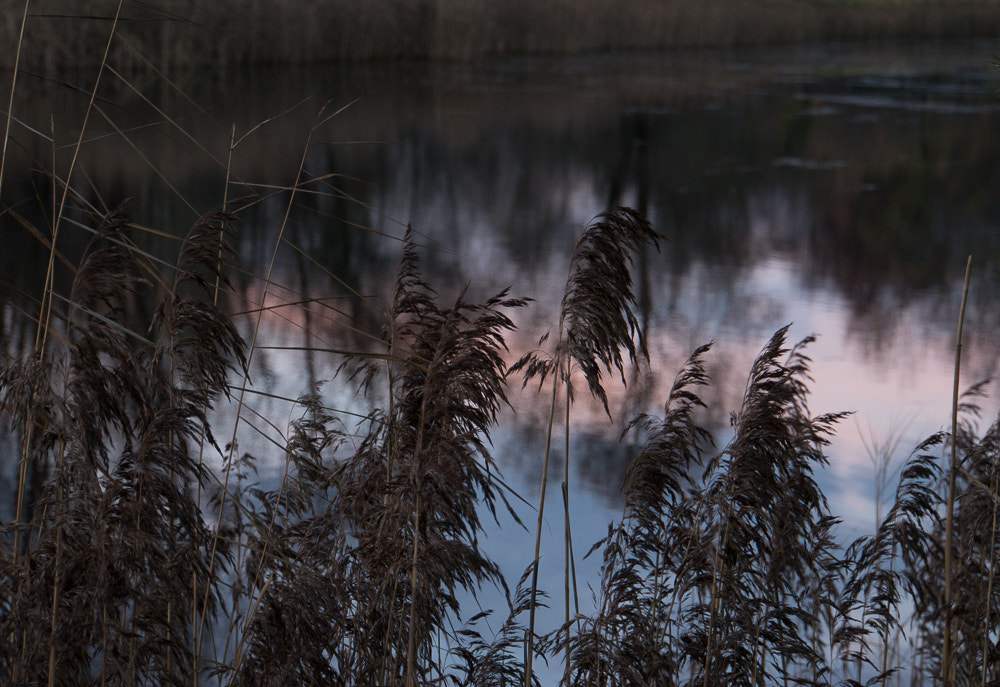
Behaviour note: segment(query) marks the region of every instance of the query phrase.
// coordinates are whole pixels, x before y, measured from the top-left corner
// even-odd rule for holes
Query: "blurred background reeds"
[[[113,59],[120,71],[156,69],[168,74],[209,67],[219,69],[244,64],[408,59],[421,60],[472,60],[501,55],[663,50],[674,48],[756,46],[802,42],[906,39],[923,41],[996,36],[1000,31],[1000,2],[994,0],[701,0],[694,2],[647,0],[567,0],[490,2],[486,0],[322,0],[307,2],[276,0],[221,0],[209,4],[188,0],[162,0],[158,2],[129,2],[123,7]],[[114,14],[114,4],[97,0],[37,0],[30,4],[30,26],[22,50],[22,68],[47,74],[92,67],[100,61],[107,31]],[[11,0],[0,9],[0,43],[16,46],[23,6]],[[0,55],[0,67],[12,67],[13,51]]]

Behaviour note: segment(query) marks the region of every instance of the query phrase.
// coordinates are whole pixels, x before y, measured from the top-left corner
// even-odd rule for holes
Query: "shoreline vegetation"
[[[203,5],[189,0],[165,0],[155,3],[124,3],[109,59],[126,70],[171,72],[210,67],[225,69],[247,64],[383,60],[469,61],[511,55],[564,55],[614,51],[651,51],[685,48],[727,48],[814,42],[908,40],[933,41],[1000,37],[1000,0],[704,0],[697,2],[558,0],[543,3],[521,0],[499,3],[482,0],[324,0],[306,3],[288,3],[277,0],[226,0]],[[117,3],[92,0],[39,0],[30,3],[21,56],[21,70],[48,75],[89,68],[100,62]],[[17,45],[24,5],[11,2],[0,15],[0,40],[7,46]],[[0,69],[11,70],[15,51],[7,50],[0,57]]]
[[[641,211],[613,206],[586,225],[573,250],[557,323],[514,363],[514,312],[531,306],[515,285],[481,301],[465,290],[449,301],[427,284],[418,245],[408,228],[389,298],[370,297],[330,272],[368,320],[282,280],[274,267],[280,249],[307,252],[294,232],[294,214],[320,193],[357,203],[338,188],[340,174],[311,175],[309,163],[321,130],[339,111],[319,110],[290,185],[264,189],[287,205],[270,219],[277,228],[266,271],[243,273],[237,222],[259,196],[233,197],[229,162],[219,206],[186,228],[175,217],[154,228],[132,222],[127,202],[111,209],[77,159],[88,135],[88,122],[105,113],[103,74],[157,66],[137,55],[159,55],[162,67],[218,63],[219,40],[181,50],[193,36],[231,36],[253,25],[260,40],[293,34],[292,25],[237,13],[230,1],[214,6],[242,18],[223,27],[179,2],[159,15],[190,20],[103,24],[67,16],[64,4],[38,2],[29,21],[30,45],[19,48],[24,70],[80,68],[103,54],[68,168],[53,164],[36,198],[48,214],[32,225],[15,202],[6,212],[49,254],[39,299],[16,288],[3,312],[34,332],[34,344],[17,356],[0,352],[0,415],[14,510],[0,522],[0,685],[383,685],[540,686],[543,662],[563,671],[561,685],[801,685],[859,687],[911,684],[988,685],[1000,684],[1000,496],[1000,422],[977,432],[979,385],[957,395],[968,271],[958,321],[952,432],[931,435],[906,456],[887,445],[871,452],[889,501],[872,532],[845,546],[817,476],[828,466],[827,445],[847,413],[810,414],[809,338],[791,344],[787,325],[774,333],[750,367],[743,398],[731,415],[733,438],[718,448],[704,425],[710,343],[693,349],[655,413],[625,418],[622,437],[633,437],[620,516],[590,551],[602,561],[590,608],[579,606],[575,563],[589,543],[572,537],[569,435],[577,430],[574,400],[590,395],[608,409],[606,384],[626,384],[631,371],[655,372],[638,312],[633,272],[647,251],[670,248]],[[537,526],[523,535],[535,550],[517,583],[481,548],[486,524],[508,512],[516,522],[532,509],[501,477],[491,441],[515,387],[535,387],[549,402]],[[320,383],[284,399],[254,385],[261,357],[273,350],[307,351],[337,366],[335,378],[370,404],[364,415],[332,406]],[[562,551],[541,551],[540,540],[550,455],[564,435]],[[439,31],[438,21],[472,18],[443,3],[399,4],[429,10],[411,46]],[[362,333],[368,344],[338,348],[314,333],[314,317]],[[258,338],[269,316],[306,335],[304,348]],[[42,19],[77,30],[78,42],[43,44]],[[561,627],[536,628],[534,610],[545,603],[565,612]],[[538,560],[563,554],[563,579],[538,580]],[[167,257],[143,250],[140,237],[178,238]],[[477,595],[489,587],[505,592],[506,604],[484,611]],[[259,412],[263,398],[282,402],[291,412]],[[83,238],[81,258],[67,259],[66,247]],[[510,34],[541,39],[546,24]],[[278,41],[269,59],[294,58]],[[463,46],[481,46],[470,22]],[[754,7],[806,7],[806,3],[778,2]],[[76,15],[107,7],[76,3]],[[264,477],[268,465],[279,468],[277,484]],[[364,13],[398,5],[371,1]],[[130,142],[131,129],[116,126],[115,135]],[[183,119],[164,118],[179,136]],[[112,50],[92,49],[100,34]]]
[[[511,386],[536,386],[552,403],[540,493],[545,494],[550,440],[572,430],[573,387],[606,403],[605,383],[651,364],[634,310],[632,263],[662,240],[640,213],[618,206],[589,223],[573,250],[558,326],[517,362],[508,366],[511,314],[529,303],[505,290],[484,301],[443,301],[425,284],[416,247],[407,234],[381,334],[370,350],[344,351],[344,372],[368,399],[382,398],[364,418],[328,406],[318,386],[294,400],[286,429],[254,410],[249,376],[256,349],[272,347],[240,333],[243,318],[254,332],[270,301],[232,316],[237,212],[209,212],[188,231],[172,266],[137,249],[125,206],[101,217],[90,207],[86,224],[94,236],[65,297],[48,286],[35,312],[39,335],[30,355],[0,360],[0,413],[19,451],[16,516],[0,525],[0,678],[4,684],[432,685],[542,685],[538,665],[562,666],[561,684],[888,686],[901,684],[992,685],[1000,678],[1000,586],[996,585],[1000,423],[981,435],[974,429],[981,384],[955,400],[952,432],[929,436],[908,456],[878,448],[878,471],[902,463],[895,492],[874,531],[844,546],[817,477],[828,465],[826,445],[848,413],[809,414],[809,338],[792,346],[783,326],[764,346],[749,372],[745,395],[732,417],[733,439],[720,450],[702,424],[710,343],[696,349],[679,371],[659,414],[636,416],[622,432],[638,438],[622,487],[625,509],[591,550],[602,562],[591,610],[579,605],[569,513],[569,470],[564,471],[565,580],[538,580],[539,545],[516,587],[480,547],[484,522],[507,510],[518,523],[521,497],[505,485],[490,446]],[[240,439],[271,426],[280,436],[266,453],[240,453]],[[494,614],[462,599],[493,585],[508,599]],[[566,609],[562,626],[546,630],[534,626],[536,604]],[[158,302],[148,328],[132,324],[141,302]],[[284,462],[280,484],[266,484],[257,466]],[[236,405],[232,429],[214,411]],[[312,299],[284,305],[310,310]]]

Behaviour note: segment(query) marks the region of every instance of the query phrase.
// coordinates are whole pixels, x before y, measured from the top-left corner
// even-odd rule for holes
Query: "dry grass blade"
[[[75,277],[66,318],[66,349],[52,352],[42,365],[62,373],[58,394],[39,408],[38,393],[53,386],[24,366],[5,368],[4,397],[21,404],[17,411],[39,428],[30,448],[31,459],[50,472],[35,509],[33,546],[25,553],[25,566],[5,567],[5,575],[20,592],[2,619],[5,636],[19,639],[2,673],[16,682],[60,675],[79,681],[91,673],[93,656],[101,657],[96,676],[110,680],[116,672],[126,681],[166,683],[187,678],[193,666],[190,619],[195,607],[189,584],[193,577],[211,582],[216,576],[208,562],[209,531],[190,487],[208,476],[189,451],[207,429],[206,410],[228,387],[228,374],[242,359],[242,343],[229,321],[189,294],[163,306],[152,330],[155,341],[133,335],[135,301],[146,296],[134,259],[124,248],[128,221],[122,208],[105,219]],[[38,614],[51,621],[51,632],[36,633]],[[34,386],[33,397],[24,397],[19,390],[26,383]],[[190,237],[197,244],[218,231]],[[211,603],[200,612],[211,615]]]
[[[905,461],[892,505],[873,533],[844,550],[816,474],[826,463],[826,444],[842,414],[810,415],[808,340],[787,349],[788,327],[777,331],[754,362],[740,407],[732,418],[733,439],[718,453],[703,425],[708,346],[697,348],[679,372],[661,413],[631,421],[640,443],[625,475],[623,516],[591,550],[604,554],[593,612],[571,615],[570,424],[578,380],[611,417],[607,379],[649,363],[633,280],[645,267],[638,258],[661,240],[641,213],[617,206],[594,218],[573,247],[555,335],[508,368],[513,312],[526,303],[504,291],[478,302],[466,291],[444,304],[422,273],[413,231],[406,232],[390,305],[371,316],[364,265],[349,272],[317,249],[355,241],[399,240],[365,224],[381,211],[350,191],[357,178],[309,168],[320,130],[342,111],[322,108],[306,138],[293,184],[253,184],[234,178],[233,154],[271,119],[229,137],[229,162],[208,154],[214,170],[226,169],[221,211],[200,216],[181,241],[176,227],[130,224],[124,205],[108,212],[96,176],[86,176],[81,148],[120,144],[131,148],[168,189],[182,189],[141,145],[143,132],[158,126],[206,155],[211,147],[189,135],[180,119],[128,79],[139,68],[180,93],[164,68],[190,44],[165,40],[197,27],[171,0],[164,7],[118,1],[114,15],[95,17],[81,41],[100,64],[74,144],[57,147],[55,132],[22,129],[53,155],[48,178],[5,212],[48,253],[40,299],[22,293],[28,342],[0,359],[0,412],[18,449],[18,491],[14,517],[0,524],[0,683],[18,685],[381,685],[540,685],[533,662],[565,660],[562,683],[585,686],[836,685],[885,687],[907,661],[890,646],[904,631],[915,640],[913,678],[985,686],[1000,683],[1000,587],[997,583],[1000,422],[980,436],[974,426],[981,385],[956,400],[949,469],[932,453],[946,438],[931,436]],[[499,475],[492,443],[512,375],[552,385],[533,558],[511,597],[500,566],[482,546],[486,522],[518,497]],[[548,634],[536,632],[542,531],[556,410],[565,395],[565,623]],[[231,244],[238,211],[283,201],[264,269],[240,272]],[[255,351],[305,352],[308,392],[249,388]],[[335,410],[317,380],[326,355],[345,362],[365,406]],[[0,166],[2,192],[22,51],[38,38],[26,23],[53,19],[24,1]],[[155,120],[133,127],[101,104],[109,73]],[[491,637],[488,610],[466,617],[486,585],[503,590],[509,608]],[[300,210],[342,223],[345,234],[295,236]],[[150,18],[167,18],[160,66],[142,54]],[[297,288],[287,286],[278,255],[288,247],[303,276]],[[256,299],[233,314],[219,305],[241,293],[236,274]],[[268,318],[304,342],[264,341]],[[261,191],[254,199],[228,199],[231,183]],[[320,272],[332,290],[318,295],[305,270]],[[42,205],[52,231],[18,206]],[[104,116],[110,131],[87,131],[91,116]],[[212,420],[234,418],[221,442]],[[451,255],[451,248],[423,235],[427,247]],[[423,17],[424,28],[444,26],[442,16]],[[64,174],[56,173],[56,153],[70,159]],[[82,22],[87,13],[79,8],[60,18]]]
[[[237,399],[236,419],[233,424],[232,432],[228,445],[227,465],[223,482],[221,496],[218,506],[219,510],[218,519],[222,521],[222,514],[225,509],[228,496],[228,486],[232,467],[237,462],[235,454],[245,399],[249,385],[249,372],[259,334],[264,312],[271,286],[271,280],[277,258],[299,186],[304,174],[305,163],[311,146],[312,138],[317,128],[324,119],[325,108],[318,113],[316,122],[310,131],[304,145],[295,182],[291,188],[291,192],[273,249],[267,271],[264,277],[264,286],[256,313],[243,368],[244,372]],[[204,619],[200,622],[197,634],[196,653],[200,653],[204,629]],[[213,567],[219,542],[217,537],[212,547],[210,567]],[[209,590],[206,589],[203,605],[207,607]]]
[[[523,638],[526,628],[517,620],[527,612],[531,603],[530,589],[526,587],[530,574],[530,567],[522,576],[517,586],[513,600],[508,599],[509,614],[503,625],[492,641],[486,639],[475,628],[477,621],[492,614],[488,610],[472,618],[461,632],[466,642],[455,651],[461,675],[455,677],[456,684],[466,687],[485,687],[499,685],[518,685],[523,678],[523,658],[521,654]]]
[[[810,417],[807,408],[808,360],[803,343],[788,351],[783,347],[787,329],[778,330],[753,365],[741,410],[732,418],[736,436],[723,452],[710,461],[699,485],[692,473],[711,437],[695,423],[695,413],[703,406],[696,389],[708,382],[702,357],[708,347],[699,348],[677,376],[661,420],[641,416],[630,425],[648,431],[648,438],[628,470],[625,484],[626,514],[603,541],[604,560],[598,610],[570,642],[572,664],[567,684],[603,685],[610,684],[764,684],[778,679],[821,685],[831,669],[824,656],[825,632],[817,624],[821,616],[837,616],[840,559],[832,530],[837,521],[830,516],[812,471],[826,462],[823,448],[842,413]]]
[[[698,347],[677,376],[660,419],[640,415],[625,430],[637,429],[648,436],[627,470],[624,487],[625,511],[622,520],[603,541],[604,552],[598,612],[583,622],[583,629],[568,641],[572,664],[566,684],[677,684],[681,656],[667,639],[677,634],[677,620],[670,611],[670,594],[683,576],[692,541],[681,525],[688,520],[683,490],[691,468],[697,464],[704,449],[711,445],[710,435],[695,423],[694,413],[703,405],[696,388],[708,383],[703,357],[709,346]]]
[[[57,242],[60,224],[67,206],[67,201],[74,170],[76,166],[80,150],[85,134],[90,115],[94,108],[97,93],[106,64],[110,47],[116,31],[124,0],[119,0],[98,72],[73,153],[66,179],[61,199],[57,206],[57,211],[53,226],[52,251],[50,255],[49,264],[47,269],[44,294],[48,295],[52,286],[54,252]],[[36,351],[40,353],[45,344],[45,337],[52,310],[51,300],[46,304],[43,296],[43,315],[41,319],[44,323],[44,327],[40,327],[39,333],[36,337]]]
[[[641,451],[628,467],[623,488],[627,512],[630,518],[634,518],[646,528],[660,520],[665,503],[675,502],[681,499],[690,466],[699,458],[703,447],[711,444],[711,436],[707,431],[695,424],[694,413],[705,407],[695,388],[709,384],[703,358],[710,348],[710,344],[696,349],[675,380],[666,403],[662,420],[642,416],[630,422],[625,432],[637,427],[646,431],[650,434]]]
[[[998,503],[990,486],[997,481],[998,437],[1000,423],[996,422],[980,437],[976,436],[974,421],[978,413],[977,400],[982,394],[983,382],[965,392],[958,404],[960,411],[956,435],[935,435],[935,446],[947,445],[946,456],[953,445],[957,453],[951,535],[953,570],[951,599],[946,595],[947,581],[944,572],[948,491],[951,482],[949,460],[942,461],[940,455],[922,457],[923,488],[897,500],[909,516],[889,529],[895,539],[901,571],[902,588],[915,607],[917,641],[914,653],[921,659],[921,674],[924,680],[939,679],[944,670],[944,649],[949,627],[952,633],[951,672],[957,684],[989,684],[997,679],[997,651],[992,640],[984,642],[982,638],[995,636],[1000,605],[994,581],[997,549],[1000,545],[994,523]]]
[[[801,632],[815,623],[814,611],[801,607],[796,596],[811,583],[807,572],[822,551],[817,550],[818,525],[828,517],[825,499],[812,476],[814,468],[826,464],[823,448],[842,413],[809,417],[806,400],[809,360],[803,352],[807,339],[789,352],[784,348],[787,326],[775,333],[752,367],[742,407],[732,420],[736,435],[728,447],[709,464],[704,495],[710,520],[703,527],[714,533],[707,592],[710,603],[695,615],[704,647],[700,679],[701,684],[713,684],[726,675],[752,684],[773,669],[786,678],[797,664],[820,665],[823,660],[804,639]]]

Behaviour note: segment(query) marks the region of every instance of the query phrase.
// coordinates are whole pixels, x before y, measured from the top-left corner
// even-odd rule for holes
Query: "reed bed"
[[[551,449],[557,399],[563,394],[567,436],[573,429],[574,381],[607,406],[606,377],[649,368],[631,277],[633,261],[662,242],[646,218],[633,209],[611,207],[584,228],[571,259],[559,320],[534,351],[514,362],[507,348],[518,313],[530,300],[505,290],[485,298],[439,296],[427,283],[412,229],[403,237],[393,292],[382,310],[344,324],[369,342],[346,350],[316,345],[309,352],[336,356],[338,381],[371,401],[362,418],[328,405],[322,387],[304,389],[289,423],[254,410],[254,358],[270,346],[259,337],[271,290],[282,288],[272,270],[251,277],[261,286],[253,304],[242,303],[233,282],[244,278],[235,249],[240,209],[260,199],[228,197],[186,230],[171,260],[142,249],[139,234],[172,235],[176,227],[144,228],[130,221],[127,204],[106,209],[74,184],[75,154],[66,173],[51,168],[46,223],[22,225],[49,253],[40,299],[24,295],[15,304],[36,333],[32,344],[0,358],[0,408],[17,468],[16,504],[0,524],[0,683],[15,685],[539,685],[538,664],[561,665],[565,685],[881,685],[901,683],[991,686],[1000,680],[1000,592],[996,583],[1000,424],[976,433],[978,385],[956,400],[954,430],[927,438],[905,458],[893,499],[874,532],[845,545],[816,477],[827,464],[826,446],[845,413],[810,414],[808,340],[789,344],[787,327],[774,332],[750,368],[742,404],[732,412],[733,439],[718,449],[702,423],[710,344],[695,349],[679,371],[660,414],[627,418],[622,431],[640,442],[625,474],[623,514],[590,550],[603,561],[591,606],[569,603],[576,558],[568,519],[565,528],[564,624],[554,629],[537,628],[534,612],[556,594],[538,583],[539,543],[514,587],[481,547],[485,519],[507,510],[518,524],[526,508],[502,478],[491,441],[512,385],[541,384],[552,400],[547,445]],[[295,181],[274,196],[286,201],[271,266],[301,195],[330,180],[307,175],[308,141]],[[481,610],[475,600],[486,586],[502,591],[507,603],[496,613]],[[78,260],[61,252],[69,230],[91,237]],[[321,298],[301,294],[291,306],[307,324]],[[87,115],[113,53],[112,28]],[[272,437],[261,453],[240,450],[254,434]],[[259,477],[265,465],[281,466],[276,480]],[[309,137],[334,115],[321,110]]]
[[[275,0],[223,0],[209,4],[180,0],[161,0],[155,3],[124,2],[114,55],[122,70],[176,73],[198,68],[224,68],[258,63],[390,59],[475,60],[493,56],[747,46],[803,42],[865,40],[938,40],[1000,37],[1000,4],[995,0],[855,0],[779,0],[682,2],[575,0],[487,2],[483,0],[324,0],[306,3],[288,3]],[[95,66],[100,61],[105,35],[116,4],[108,0],[32,0],[21,68],[37,73],[52,74]],[[16,45],[23,6],[10,2],[0,13],[0,39],[4,45]],[[0,68],[12,68],[10,53],[0,56]]]
[[[710,345],[699,347],[679,372],[660,416],[634,417],[623,430],[642,439],[623,482],[624,512],[592,550],[604,558],[591,612],[571,611],[564,626],[546,632],[534,628],[534,608],[547,597],[537,581],[538,552],[514,591],[480,547],[482,517],[521,511],[499,472],[488,442],[511,384],[539,377],[571,395],[576,373],[599,399],[605,374],[645,360],[632,310],[629,259],[657,236],[636,211],[613,207],[587,228],[574,255],[554,353],[535,352],[508,369],[505,338],[514,326],[510,314],[530,303],[504,292],[477,303],[461,294],[445,305],[425,283],[414,244],[407,237],[379,345],[346,356],[343,373],[379,402],[358,424],[326,405],[318,389],[302,396],[280,451],[281,483],[266,486],[252,478],[262,456],[238,454],[213,420],[216,405],[238,405],[253,350],[225,310],[235,216],[220,210],[198,220],[184,240],[174,265],[156,270],[131,239],[125,207],[99,217],[68,294],[49,293],[35,350],[0,365],[3,415],[20,448],[18,504],[0,539],[0,678],[7,684],[426,685],[539,684],[531,663],[562,663],[565,685],[895,684],[897,670],[930,684],[941,676],[945,620],[954,628],[952,684],[994,684],[998,671],[997,477],[1000,425],[979,436],[973,431],[978,386],[962,397],[956,434],[931,436],[906,459],[891,505],[874,533],[844,547],[815,475],[826,465],[825,447],[845,413],[810,416],[808,339],[790,347],[784,327],[767,342],[751,368],[742,405],[733,412],[733,439],[719,451],[700,422]],[[484,613],[462,605],[485,585],[507,590],[508,607],[489,631]],[[956,450],[953,535],[945,538],[949,469],[940,448]],[[946,605],[945,541],[953,548],[955,598]],[[138,304],[149,298],[157,303],[147,327],[135,326]],[[222,469],[208,469],[206,454],[223,455]],[[896,651],[901,628],[912,648]]]

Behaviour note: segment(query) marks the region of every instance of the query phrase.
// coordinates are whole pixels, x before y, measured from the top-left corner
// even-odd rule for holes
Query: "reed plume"
[[[239,684],[248,684],[260,678],[262,665],[274,685],[291,675],[309,685],[330,677],[349,684],[422,684],[443,678],[446,666],[439,661],[434,645],[448,635],[448,620],[459,613],[458,591],[475,592],[483,583],[504,584],[498,567],[479,550],[481,506],[495,515],[497,503],[505,501],[488,443],[498,413],[507,402],[503,334],[514,326],[504,311],[526,303],[503,292],[479,304],[469,303],[463,292],[449,309],[438,306],[433,293],[420,276],[416,250],[407,235],[386,336],[388,367],[387,408],[374,411],[366,420],[361,443],[353,453],[338,458],[324,446],[309,464],[329,490],[329,506],[321,513],[295,525],[300,531],[329,532],[316,542],[300,547],[283,530],[277,534],[283,545],[265,563],[274,569],[256,579],[276,578],[251,626],[252,637]],[[277,621],[325,586],[329,605],[305,614],[306,626],[295,629],[316,638],[305,645],[316,650],[276,657],[269,648],[285,630]],[[323,560],[302,558],[318,544]],[[370,387],[382,377],[368,374],[364,383]],[[329,431],[317,426],[317,436],[329,436]],[[325,540],[335,536],[336,547]]]
[[[997,445],[1000,424],[996,420],[981,437],[977,437],[974,422],[979,413],[978,405],[985,382],[970,388],[961,398],[957,436],[938,435],[939,444],[954,444],[957,454],[952,542],[955,565],[951,603],[947,603],[943,570],[947,526],[940,510],[945,507],[948,478],[937,456],[928,457],[927,484],[918,502],[933,513],[913,525],[906,541],[907,549],[915,549],[921,557],[914,561],[906,560],[908,591],[912,596],[915,608],[917,635],[916,651],[921,660],[923,674],[928,679],[941,675],[947,615],[950,607],[952,629],[955,635],[952,658],[955,683],[965,685],[991,684],[996,678],[996,635],[998,603],[995,583],[996,553],[999,544],[995,519],[998,504],[997,477]]]
[[[638,212],[616,207],[594,219],[574,247],[556,331],[508,369],[506,340],[514,326],[509,313],[527,303],[504,292],[477,303],[464,291],[448,306],[427,285],[408,231],[379,350],[355,353],[359,386],[375,407],[352,428],[314,386],[298,399],[300,415],[279,431],[280,482],[251,482],[261,456],[237,453],[237,428],[227,449],[235,480],[224,484],[206,465],[218,448],[212,426],[215,406],[228,400],[232,374],[249,375],[247,345],[216,297],[229,291],[234,215],[210,212],[191,227],[171,268],[137,248],[125,206],[99,217],[66,182],[54,225],[78,223],[95,235],[79,264],[68,262],[74,285],[64,294],[46,274],[35,352],[0,362],[0,409],[21,446],[16,517],[0,525],[0,683],[192,685],[211,678],[225,685],[482,685],[539,684],[531,662],[564,653],[566,685],[886,685],[909,659],[890,654],[891,639],[905,630],[916,638],[914,678],[940,676],[946,636],[952,636],[955,683],[990,685],[999,681],[997,564],[1000,431],[996,423],[980,438],[970,418],[952,432],[954,509],[945,497],[938,434],[920,444],[904,466],[893,504],[872,535],[844,548],[815,474],[826,465],[825,447],[842,413],[810,416],[808,340],[787,349],[788,327],[776,332],[753,364],[741,406],[732,418],[733,439],[719,453],[699,422],[709,346],[697,348],[677,375],[660,417],[641,416],[627,426],[645,439],[625,474],[623,516],[593,548],[604,556],[593,612],[568,618],[562,627],[546,635],[535,632],[540,546],[555,409],[564,393],[567,437],[578,377],[610,417],[606,374],[625,382],[625,367],[648,361],[632,283],[633,258],[661,239]],[[492,454],[491,434],[505,405],[509,375],[521,373],[524,383],[552,384],[534,555],[512,597],[499,567],[480,547],[484,519],[505,507],[518,520]],[[491,637],[485,611],[466,619],[467,605],[486,584],[505,591],[507,617]],[[947,551],[956,557],[952,584],[941,578]],[[978,385],[966,397],[962,417],[974,418]]]
[[[893,504],[873,535],[860,538],[849,546],[847,557],[854,567],[845,584],[844,599],[845,617],[836,637],[846,646],[854,644],[847,655],[858,667],[853,683],[862,683],[863,665],[871,666],[877,672],[872,679],[882,681],[891,676],[895,668],[884,663],[875,652],[888,643],[892,632],[900,623],[900,610],[905,594],[912,598],[922,596],[918,578],[929,571],[928,565],[935,549],[939,547],[931,535],[940,519],[939,509],[942,502],[937,492],[941,473],[937,458],[927,452],[942,443],[944,436],[939,434],[928,438],[919,445],[904,464]],[[873,644],[869,639],[874,636],[878,643]]]
[[[691,474],[710,445],[708,434],[695,423],[694,412],[703,405],[695,388],[708,382],[701,359],[708,347],[697,349],[676,379],[662,422],[641,417],[636,423],[652,433],[629,467],[625,484],[626,510],[622,521],[604,542],[604,563],[597,615],[584,620],[584,629],[571,642],[571,683],[597,685],[758,684],[771,679],[796,679],[803,671],[820,679],[829,671],[817,629],[818,616],[835,605],[837,547],[829,533],[836,522],[811,474],[826,462],[823,448],[842,413],[809,416],[807,406],[808,359],[803,350],[809,339],[788,351],[784,347],[787,327],[778,331],[754,363],[741,410],[732,418],[736,437],[708,463],[700,485]],[[805,596],[813,599],[813,607],[799,602]]]
[[[697,388],[708,383],[703,357],[710,346],[698,347],[677,376],[666,403],[662,419],[640,415],[624,431],[635,429],[648,435],[644,445],[628,467],[624,483],[625,511],[621,521],[598,546],[605,545],[598,611],[593,617],[584,619],[580,631],[569,639],[570,664],[569,679],[572,684],[603,685],[631,684],[674,685],[684,657],[678,651],[679,616],[674,615],[674,595],[691,573],[696,537],[690,528],[695,515],[686,501],[690,470],[698,466],[704,451],[712,444],[710,434],[696,423],[695,413],[705,406],[697,394]]]
[[[803,352],[811,337],[789,350],[783,348],[788,327],[777,331],[753,364],[741,409],[732,417],[735,436],[727,448],[708,464],[704,494],[705,530],[711,533],[711,550],[706,578],[708,603],[693,607],[691,636],[704,645],[704,653],[697,657],[700,682],[708,686],[724,679],[739,684],[754,684],[766,673],[791,678],[796,667],[805,664],[811,669],[823,660],[803,637],[803,628],[813,624],[812,614],[798,604],[798,595],[807,588],[820,550],[815,535],[829,516],[826,501],[813,478],[813,470],[827,463],[823,449],[843,412],[810,417],[806,401],[809,359]]]
[[[549,376],[553,376],[550,416],[543,460],[532,576],[532,605],[529,611],[528,646],[526,656],[525,686],[531,685],[535,637],[535,607],[540,549],[555,410],[559,387],[565,387],[567,438],[569,430],[569,409],[574,396],[572,380],[574,366],[582,371],[591,394],[600,401],[610,418],[607,396],[602,383],[602,373],[616,371],[625,384],[623,348],[631,363],[635,364],[639,355],[647,357],[641,329],[633,311],[635,299],[632,289],[631,267],[635,253],[648,245],[658,246],[659,237],[644,216],[629,208],[615,207],[600,215],[585,229],[576,243],[571,257],[569,274],[561,305],[557,340],[554,353],[548,354],[540,350],[526,354],[511,367],[511,372],[524,372],[523,385],[537,377],[540,387]],[[565,492],[568,496],[568,475],[569,455],[565,455]],[[547,333],[538,343],[541,347],[548,337]]]
[[[491,612],[485,611],[471,618],[461,632],[463,640],[454,650],[458,665],[453,678],[457,684],[467,687],[498,687],[502,685],[517,685],[522,683],[524,671],[523,650],[523,639],[527,630],[520,620],[531,608],[531,590],[527,586],[532,570],[529,565],[518,583],[513,600],[508,597],[509,615],[491,641],[475,628],[478,622],[490,616]]]
[[[50,473],[30,524],[14,524],[27,534],[24,556],[4,556],[4,578],[11,595],[6,599],[2,633],[12,644],[4,655],[2,674],[14,683],[57,679],[61,683],[87,684],[93,679],[112,684],[140,682],[159,684],[187,683],[193,667],[190,618],[195,611],[190,590],[192,577],[214,583],[217,573],[208,568],[207,547],[212,538],[192,489],[208,478],[194,451],[207,431],[207,414],[216,398],[227,391],[226,374],[243,360],[242,341],[230,321],[193,292],[183,297],[180,292],[201,282],[202,269],[216,273],[227,217],[207,217],[192,230],[178,266],[176,290],[166,295],[148,337],[133,327],[131,305],[144,285],[129,247],[126,216],[121,208],[106,217],[77,273],[69,298],[55,298],[64,303],[63,330],[41,363],[50,370],[48,379],[38,378],[36,365],[8,362],[3,372],[4,398],[19,399],[20,424],[35,422],[29,458]],[[216,256],[215,263],[198,262],[199,250]],[[23,384],[45,384],[25,398]],[[197,612],[212,614],[215,595]]]

